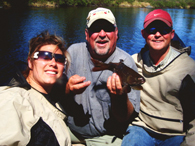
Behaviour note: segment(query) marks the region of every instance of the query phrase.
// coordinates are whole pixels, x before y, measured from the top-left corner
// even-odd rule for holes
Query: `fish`
[[[144,82],[145,84],[145,78],[131,68],[127,66],[123,63],[125,61],[122,59],[120,59],[119,63],[113,63],[111,62],[107,64],[101,61],[91,58],[92,62],[93,62],[94,66],[92,69],[92,71],[99,71],[106,70],[110,70],[116,73],[119,77],[121,81],[121,83],[123,87],[122,92],[129,86],[134,89],[137,90],[141,90],[144,88],[141,86]]]

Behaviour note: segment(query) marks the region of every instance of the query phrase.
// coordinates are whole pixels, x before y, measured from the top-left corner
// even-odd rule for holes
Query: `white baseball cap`
[[[99,19],[104,19],[108,21],[116,27],[116,21],[114,16],[112,12],[110,12],[112,11],[106,8],[98,7],[100,8],[95,9],[90,11],[87,17],[87,24],[86,22],[88,29],[92,24],[92,23]]]

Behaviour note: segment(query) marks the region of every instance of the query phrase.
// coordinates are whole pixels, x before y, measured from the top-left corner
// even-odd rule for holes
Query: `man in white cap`
[[[173,22],[168,12],[161,9],[157,9],[152,11],[146,16],[143,24],[144,28],[141,32],[143,37],[146,41],[146,44],[140,53],[133,55],[133,59],[134,59],[138,68],[138,72],[145,77],[146,81],[143,85],[143,89],[141,92],[140,112],[137,118],[132,122],[133,126],[129,126],[126,133],[127,133],[123,140],[122,146],[173,146],[186,145],[191,146],[195,145],[195,83],[194,85],[195,77],[195,61],[185,52],[180,53],[175,48],[170,45],[171,40],[174,36]]]
[[[140,91],[131,89],[131,92],[127,93],[119,94],[122,89],[121,83],[118,75],[109,70],[94,72],[91,71],[94,66],[91,58],[107,63],[112,62],[119,62],[122,58],[125,64],[136,71],[138,70],[131,56],[127,53],[117,47],[116,44],[118,37],[118,31],[116,21],[114,15],[109,9],[103,8],[97,8],[97,9],[90,11],[87,18],[87,28],[85,29],[85,33],[87,42],[77,43],[70,46],[68,50],[71,57],[71,64],[67,75],[69,78],[66,88],[66,93],[70,95],[65,100],[65,109],[68,116],[67,124],[74,135],[76,139],[71,141],[74,143],[83,141],[87,145],[101,146],[108,145],[118,146],[121,145],[121,138],[127,127],[127,123],[132,120],[139,111],[140,97]]]

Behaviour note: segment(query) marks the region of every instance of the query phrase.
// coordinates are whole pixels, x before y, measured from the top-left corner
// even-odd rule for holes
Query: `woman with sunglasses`
[[[54,86],[59,79],[63,76],[64,66],[66,64],[69,62],[68,56],[63,39],[55,35],[50,35],[47,31],[42,33],[36,37],[30,40],[30,45],[28,57],[28,66],[24,74],[23,82],[18,83],[13,86],[0,87],[0,120],[1,118],[0,127],[0,145],[35,146],[39,145],[44,146],[70,146],[71,143],[67,127],[64,120],[66,116],[64,115],[63,111],[58,102],[60,99],[53,94],[52,95]]]

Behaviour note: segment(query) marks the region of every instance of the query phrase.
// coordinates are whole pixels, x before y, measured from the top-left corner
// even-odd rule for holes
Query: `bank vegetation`
[[[56,7],[75,6],[111,6],[130,7],[139,7],[158,8],[175,8],[194,9],[195,7],[195,0],[1,0],[0,2],[0,6],[3,7],[28,7],[26,6],[35,7]]]

